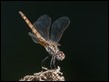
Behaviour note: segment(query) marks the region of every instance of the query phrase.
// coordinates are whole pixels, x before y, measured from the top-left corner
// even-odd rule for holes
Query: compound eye
[[[56,55],[57,60],[61,60],[61,61],[65,58],[65,54],[61,51],[59,51]]]

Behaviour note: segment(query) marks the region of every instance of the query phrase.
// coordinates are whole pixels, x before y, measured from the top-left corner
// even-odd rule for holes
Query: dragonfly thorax
[[[65,57],[64,53],[61,51],[60,51],[58,47],[60,45],[58,45],[53,42],[49,41],[48,45],[45,46],[45,48],[50,55],[55,57],[57,60],[61,60],[62,61]]]

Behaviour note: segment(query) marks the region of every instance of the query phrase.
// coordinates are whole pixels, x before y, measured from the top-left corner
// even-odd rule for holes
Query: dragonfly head
[[[65,54],[61,51],[58,51],[56,55],[56,59],[58,60],[62,60],[61,61],[65,58]]]

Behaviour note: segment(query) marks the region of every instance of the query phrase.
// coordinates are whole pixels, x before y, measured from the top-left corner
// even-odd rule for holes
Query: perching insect
[[[23,14],[20,10],[19,13],[21,16],[25,21],[28,25],[32,31],[32,33],[30,32],[28,33],[31,37],[34,42],[37,43],[41,44],[52,57],[50,64],[50,65],[53,64],[54,66],[55,62],[55,57],[57,60],[61,60],[61,61],[65,58],[65,54],[61,51],[59,50],[58,46],[60,46],[60,44],[58,43],[60,40],[64,32],[69,25],[70,23],[70,19],[67,17],[66,16],[58,18],[55,22],[51,25],[51,18],[49,16],[45,15],[43,15],[40,17],[38,19],[35,23],[32,24],[24,14]],[[51,30],[50,31],[50,26],[51,26]]]

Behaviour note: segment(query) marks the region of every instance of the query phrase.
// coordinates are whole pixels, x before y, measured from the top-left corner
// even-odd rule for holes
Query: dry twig
[[[60,72],[60,68],[59,65],[57,69],[52,69],[50,70],[44,67],[42,69],[46,71],[42,71],[38,73],[34,73],[34,75],[27,75],[22,79],[19,80],[22,81],[65,81],[65,79],[62,72]]]

